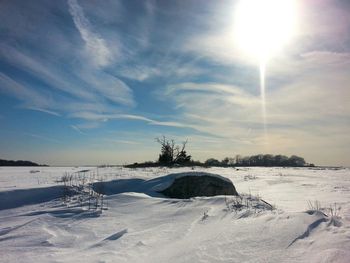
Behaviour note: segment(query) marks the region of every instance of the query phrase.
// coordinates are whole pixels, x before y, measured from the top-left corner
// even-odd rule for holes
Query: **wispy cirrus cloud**
[[[8,63],[14,67],[26,72],[45,83],[49,87],[52,89],[56,89],[65,93],[66,94],[74,96],[81,99],[94,99],[94,94],[87,90],[77,85],[62,71],[58,70],[57,66],[49,61],[45,61],[42,59],[35,56],[29,55],[17,48],[17,49],[4,44],[0,46],[0,56]]]
[[[46,108],[50,102],[47,97],[42,94],[27,87],[23,84],[13,79],[7,75],[1,72],[0,73],[0,89],[3,93],[10,94],[18,99],[23,102],[24,102],[24,105],[28,105]]]
[[[82,8],[79,4],[77,0],[68,0],[69,10],[73,18],[74,23],[80,34],[82,38],[85,42],[86,52],[87,54],[97,66],[105,66],[110,64],[116,54],[113,54],[107,45],[106,41],[102,37],[95,33],[90,22],[86,17]]]
[[[140,143],[140,142],[128,140],[124,140],[112,139],[105,139],[109,142],[110,142],[118,144],[136,145],[139,145]]]
[[[37,111],[45,113],[56,116],[62,116],[62,115],[56,112],[40,108],[36,107],[26,107],[26,109],[30,110]]]
[[[12,10],[22,26],[18,32],[7,38],[0,45],[0,61],[8,66],[3,68],[2,82],[6,82],[1,91],[7,95],[14,96],[22,102],[20,108],[35,109],[53,115],[67,115],[77,110],[87,109],[99,112],[116,112],[121,107],[127,108],[136,106],[132,89],[114,74],[107,73],[103,68],[111,63],[115,63],[116,55],[119,51],[114,42],[113,48],[109,48],[107,41],[94,31],[93,27],[85,15],[83,10],[77,1],[69,1],[69,10],[56,10],[59,5],[51,4],[33,4],[30,9],[33,14],[39,13],[46,8],[47,16],[47,24],[40,19],[28,19],[29,14],[18,9],[13,9],[16,5],[16,1],[0,4],[4,9],[1,14],[5,19],[1,27],[5,29],[12,28],[15,21],[5,10]],[[72,17],[72,24],[75,25],[84,42],[79,41],[68,28],[56,27],[62,20],[59,12],[68,12]],[[32,34],[24,34],[23,28],[24,23],[28,23],[28,29],[39,28],[36,23],[40,23],[40,28],[45,27],[50,28],[50,37],[43,38],[39,31],[36,37]],[[11,89],[11,84],[9,78],[16,82],[16,88]],[[85,46],[86,53],[82,51],[81,43]],[[46,44],[50,49],[40,49]],[[16,92],[21,85],[22,92]],[[29,44],[23,45],[16,44],[16,42]],[[52,14],[58,12],[57,16]]]
[[[107,114],[109,113],[103,114],[91,112],[76,112],[70,115],[70,117],[74,118],[78,118],[93,121],[97,121],[101,122],[111,120],[116,120],[120,119],[125,120],[139,121],[146,122],[147,124],[160,126],[177,127],[183,127],[192,128],[190,124],[184,124],[179,122],[173,121],[160,121],[156,120],[143,116],[139,115],[127,114]]]
[[[79,133],[83,135],[86,135],[86,133],[85,133],[76,125],[70,125],[71,128]]]

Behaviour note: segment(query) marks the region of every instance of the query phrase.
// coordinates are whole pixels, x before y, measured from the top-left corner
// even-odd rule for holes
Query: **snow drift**
[[[221,174],[233,181],[240,191],[240,196],[197,197],[189,199],[170,199],[157,192],[164,190],[184,174],[188,174],[185,168],[168,169],[160,168],[143,169],[99,168],[97,173],[105,182],[95,182],[94,186],[104,186],[105,200],[107,210],[99,211],[91,211],[79,205],[78,199],[73,195],[69,202],[63,203],[59,196],[61,188],[57,186],[57,179],[66,171],[74,171],[79,169],[46,167],[40,169],[40,173],[30,174],[30,168],[0,168],[0,201],[4,209],[0,210],[0,262],[38,263],[45,262],[131,262],[140,263],[167,262],[171,263],[186,262],[309,262],[329,262],[346,263],[350,257],[350,189],[349,170],[317,170],[301,168],[242,168],[238,170],[223,168],[194,168],[201,172],[208,171],[215,174]],[[341,207],[337,217],[318,211],[308,211],[307,200],[320,200],[323,207],[335,202]]]

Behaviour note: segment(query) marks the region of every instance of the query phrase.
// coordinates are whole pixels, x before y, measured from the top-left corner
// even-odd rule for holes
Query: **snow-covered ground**
[[[196,171],[203,171],[220,175],[230,179],[240,194],[256,196],[275,206],[276,210],[236,209],[228,209],[228,205],[235,198],[226,196],[192,198],[188,200],[166,199],[152,192],[158,181],[156,178],[174,173],[193,171],[189,168],[178,168],[170,169],[162,168],[130,169],[118,167],[103,168],[89,167],[28,167],[20,168],[0,167],[0,262],[219,262],[350,262],[350,169],[264,168],[192,168]],[[65,172],[87,177],[87,180],[103,181],[107,195],[104,200],[105,210],[88,210],[86,206],[81,207],[74,197],[69,202],[63,203],[62,199],[63,185],[61,178]],[[324,209],[320,212],[311,212],[307,201]],[[330,207],[336,210],[336,216],[331,217]],[[80,170],[90,170],[79,174]]]

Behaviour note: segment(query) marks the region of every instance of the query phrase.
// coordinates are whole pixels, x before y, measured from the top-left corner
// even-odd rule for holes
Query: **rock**
[[[175,178],[171,185],[165,189],[159,192],[168,197],[173,198],[185,199],[198,196],[205,196],[228,195],[238,195],[238,194],[232,182],[228,179],[224,177],[214,174],[206,173],[190,172],[186,174],[181,174]]]

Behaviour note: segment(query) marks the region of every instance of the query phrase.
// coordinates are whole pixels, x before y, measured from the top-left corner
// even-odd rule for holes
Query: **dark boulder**
[[[175,178],[171,185],[159,192],[168,197],[173,198],[185,199],[198,196],[205,196],[228,195],[238,195],[238,194],[233,184],[229,179],[222,177],[218,175],[206,173],[199,173],[191,172],[193,173],[183,174]]]

